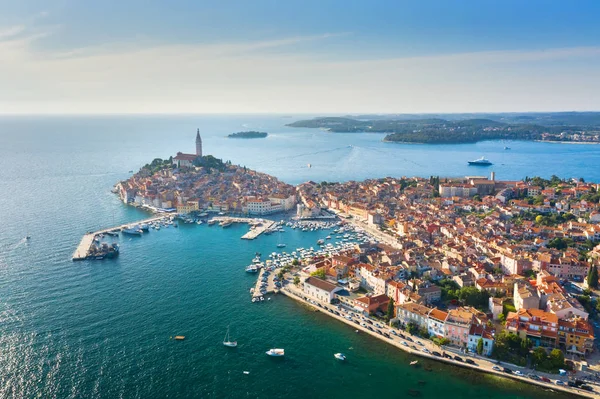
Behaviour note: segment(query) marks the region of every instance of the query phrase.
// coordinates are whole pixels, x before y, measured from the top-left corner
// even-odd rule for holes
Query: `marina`
[[[153,217],[134,223],[129,223],[88,233],[84,235],[72,256],[72,261],[78,261],[98,258],[92,252],[92,247],[95,242],[99,242],[98,237],[105,234],[113,237],[118,236],[118,232],[120,231],[124,234],[137,235],[141,235],[141,228],[133,230],[133,226],[142,225],[147,225],[166,220],[171,220],[168,216],[164,216]]]

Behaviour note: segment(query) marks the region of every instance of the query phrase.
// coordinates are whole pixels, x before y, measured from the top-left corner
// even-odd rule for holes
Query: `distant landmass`
[[[251,139],[258,138],[264,138],[268,136],[268,133],[264,132],[252,131],[247,131],[243,132],[239,132],[230,134],[226,137],[233,138]]]
[[[600,113],[585,112],[587,113],[543,113],[521,114],[485,114],[485,118],[472,118],[472,116],[482,116],[475,114],[460,114],[471,118],[457,119],[457,115],[409,115],[413,119],[406,119],[407,115],[361,115],[357,117],[320,117],[308,120],[302,120],[286,125],[291,127],[320,128],[336,133],[368,132],[373,133],[386,133],[384,141],[394,142],[438,144],[463,143],[472,143],[485,140],[514,140],[574,142],[587,142],[600,143]]]

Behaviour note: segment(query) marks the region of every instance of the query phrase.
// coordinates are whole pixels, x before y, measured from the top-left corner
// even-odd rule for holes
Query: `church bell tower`
[[[198,157],[202,157],[202,140],[200,136],[199,129],[197,130],[196,141],[196,154]]]

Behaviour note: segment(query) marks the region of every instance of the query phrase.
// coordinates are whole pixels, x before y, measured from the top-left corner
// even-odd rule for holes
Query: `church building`
[[[199,129],[198,128],[196,138],[196,154],[187,154],[179,152],[173,158],[173,163],[177,168],[184,167],[192,167],[195,159],[202,156],[202,140],[199,133]]]

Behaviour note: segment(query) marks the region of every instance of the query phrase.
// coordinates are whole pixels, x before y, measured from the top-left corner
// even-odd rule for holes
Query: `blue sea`
[[[486,175],[495,170],[498,179],[518,179],[533,175],[571,177],[600,181],[600,146],[522,142],[486,142],[464,145],[406,145],[382,142],[383,134],[334,134],[319,130],[286,128],[284,124],[310,116],[300,114],[289,119],[280,116],[223,115],[217,116],[158,116],[0,117],[0,398],[272,398],[406,396],[409,389],[418,389],[424,397],[489,397],[520,398],[551,397],[551,392],[494,377],[432,363],[433,371],[408,367],[411,357],[371,337],[355,334],[353,329],[279,295],[261,304],[251,303],[248,291],[256,277],[242,271],[257,251],[266,254],[276,250],[277,236],[262,236],[254,241],[239,240],[248,227],[234,226],[227,228],[190,225],[153,231],[139,238],[120,238],[121,256],[113,261],[71,262],[71,255],[84,232],[144,218],[149,215],[121,203],[110,191],[113,185],[155,158],[167,158],[178,151],[193,152],[196,128],[201,130],[205,153],[273,175],[293,185],[306,181],[343,181],[388,176],[445,176]],[[314,246],[326,233],[288,230],[284,235],[288,248]],[[270,133],[266,139],[236,140],[225,138],[228,133],[255,129]],[[220,345],[228,325],[239,346],[233,350]],[[495,164],[487,168],[469,167],[466,162],[484,155]],[[263,353],[273,346],[286,348],[286,359],[271,359]],[[345,352],[349,360],[345,363],[336,362],[333,353]],[[174,335],[186,335],[185,341],[173,341]]]

